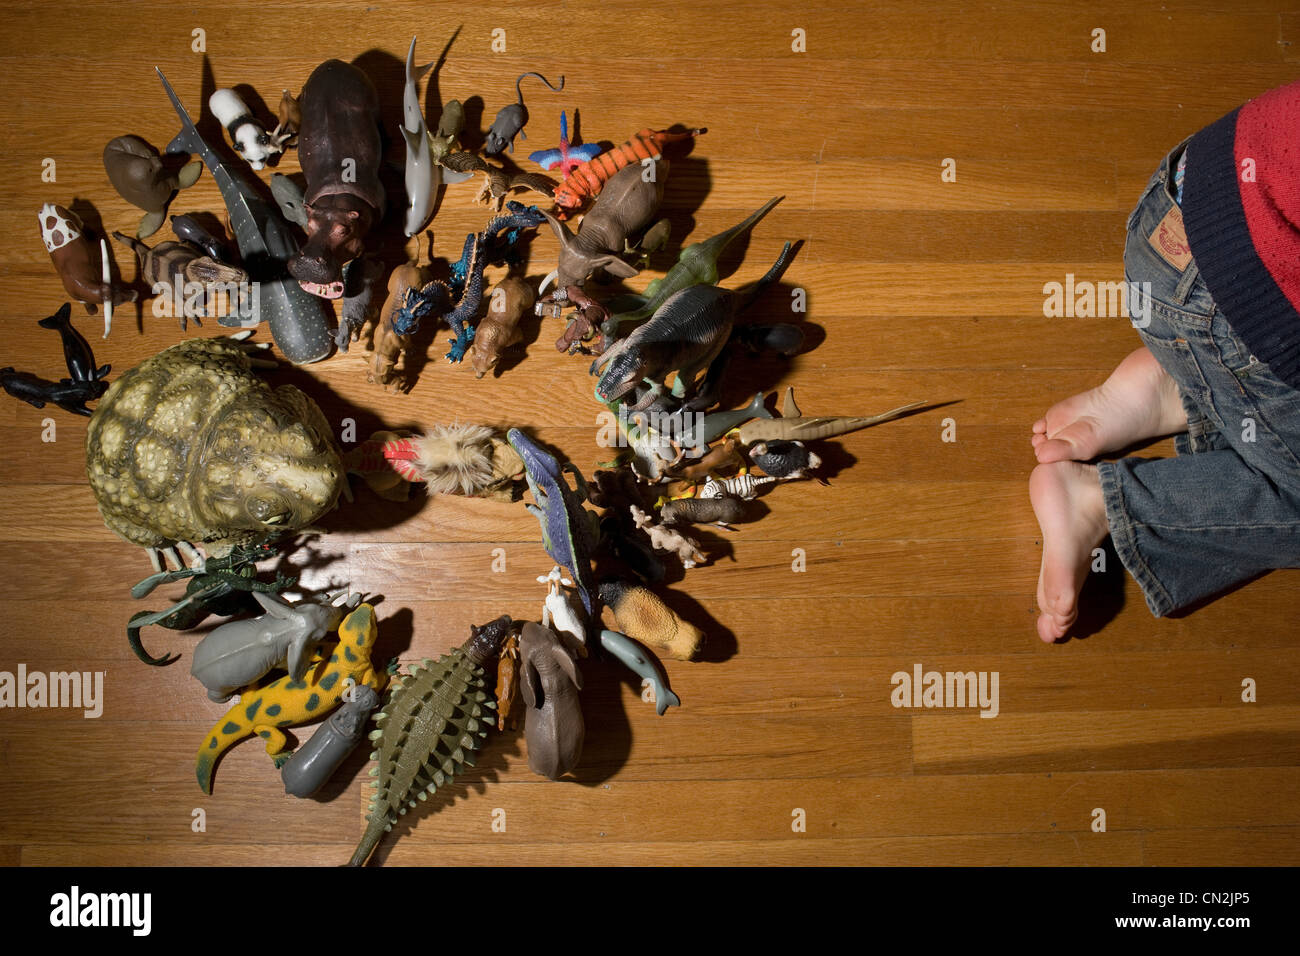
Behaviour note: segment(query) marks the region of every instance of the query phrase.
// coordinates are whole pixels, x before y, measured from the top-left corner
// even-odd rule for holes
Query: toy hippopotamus
[[[298,139],[299,160],[307,181],[304,205],[307,216],[307,243],[300,252],[288,261],[288,271],[308,291],[325,298],[340,298],[343,293],[341,266],[364,252],[363,241],[373,223],[380,218],[386,198],[378,174],[383,149],[377,93],[369,78],[356,67],[334,58],[320,65],[310,76],[299,100],[303,120]]]

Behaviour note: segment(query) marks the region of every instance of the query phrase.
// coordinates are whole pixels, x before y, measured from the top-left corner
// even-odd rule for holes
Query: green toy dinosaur
[[[622,297],[613,304],[624,307],[624,311],[613,312],[601,325],[601,329],[608,342],[616,338],[621,323],[641,321],[650,318],[667,299],[677,292],[696,284],[715,285],[718,280],[717,261],[730,243],[753,228],[784,196],[773,198],[740,223],[708,239],[686,246],[680,251],[678,260],[663,277],[652,280],[640,296]]]
[[[498,655],[514,624],[509,616],[503,616],[481,627],[472,627],[470,639],[435,662],[427,659],[390,688],[380,712],[374,716],[378,729],[369,734],[376,747],[371,756],[379,764],[369,772],[376,777],[365,832],[348,865],[361,867],[397,820],[454,777],[465,765],[474,766],[474,752],[480,749],[490,727],[496,724],[495,703],[487,692],[484,664]]]

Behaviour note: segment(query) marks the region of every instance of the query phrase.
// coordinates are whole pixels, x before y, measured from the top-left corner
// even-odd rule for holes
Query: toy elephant
[[[283,662],[292,680],[301,680],[316,645],[336,629],[350,610],[358,606],[362,595],[354,593],[347,596],[346,602],[324,604],[308,601],[290,604],[271,594],[253,591],[253,596],[268,613],[255,618],[230,622],[215,629],[200,642],[194,651],[191,674],[208,688],[208,695],[213,701],[224,702]]]
[[[556,276],[557,287],[581,286],[594,270],[601,267],[614,276],[627,279],[638,272],[618,256],[629,238],[650,225],[663,197],[669,165],[665,159],[649,160],[647,165],[625,166],[611,178],[590,211],[584,218],[576,235],[551,214],[546,215],[561,245]]]
[[[552,630],[534,622],[526,622],[520,639],[521,683],[520,689],[526,705],[525,732],[530,770],[554,780],[576,767],[581,755],[585,732],[578,692],[583,686],[574,651]]]

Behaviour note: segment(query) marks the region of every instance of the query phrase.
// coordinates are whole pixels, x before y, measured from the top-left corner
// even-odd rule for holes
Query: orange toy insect
[[[595,197],[614,173],[628,165],[641,162],[661,154],[664,146],[685,140],[707,132],[704,128],[675,133],[665,130],[655,131],[645,128],[636,133],[629,141],[575,167],[561,185],[556,188],[554,198],[561,211],[559,217],[564,219],[564,210],[576,209],[588,199]]]

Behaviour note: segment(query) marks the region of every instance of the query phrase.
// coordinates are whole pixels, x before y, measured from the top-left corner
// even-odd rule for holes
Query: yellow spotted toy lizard
[[[293,753],[285,750],[287,739],[281,728],[321,720],[338,704],[349,687],[363,683],[380,692],[388,681],[388,672],[375,670],[370,659],[377,633],[374,609],[370,604],[361,604],[339,625],[337,645],[325,647],[315,655],[309,669],[301,680],[294,681],[287,675],[262,686],[243,691],[239,702],[220,719],[204,739],[197,756],[196,775],[203,793],[210,793],[215,765],[222,754],[242,739],[256,734],[266,740],[266,750],[278,769]]]

